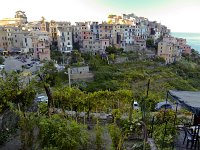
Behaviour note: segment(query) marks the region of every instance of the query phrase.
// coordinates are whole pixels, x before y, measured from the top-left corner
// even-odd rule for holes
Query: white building
[[[125,44],[126,45],[130,45],[134,44],[134,27],[132,26],[126,26],[124,29],[124,35],[123,33]]]
[[[29,31],[25,30],[24,31],[22,30],[17,30],[12,33],[13,43],[13,47],[18,48],[22,49],[21,50],[21,53],[25,53],[32,52],[33,48],[32,41],[32,36]]]
[[[73,50],[72,35],[72,27],[70,26],[67,27],[67,26],[63,27],[58,27],[58,32],[57,36],[58,34],[57,40],[58,38],[58,49],[61,51],[66,53],[67,52],[71,52]]]

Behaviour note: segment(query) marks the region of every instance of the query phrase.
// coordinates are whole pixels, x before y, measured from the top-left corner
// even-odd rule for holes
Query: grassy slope
[[[151,61],[135,61],[133,62],[117,64],[105,65],[98,67],[95,72],[95,81],[88,86],[87,91],[100,90],[109,90],[128,89],[132,89],[135,94],[144,95],[147,87],[146,86],[149,78],[150,80],[150,93],[157,97],[164,98],[166,91],[174,89],[179,90],[200,90],[200,85],[200,81],[198,73],[200,68],[192,63],[182,61],[174,65],[165,66],[157,62]],[[196,75],[190,75],[194,73]]]

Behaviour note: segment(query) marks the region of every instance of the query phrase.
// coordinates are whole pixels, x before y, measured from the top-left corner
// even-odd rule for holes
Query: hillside
[[[91,83],[87,83],[87,87],[81,87],[88,92],[92,92],[100,90],[108,90],[113,91],[121,89],[125,89],[132,90],[134,94],[141,97],[146,95],[147,83],[150,78],[150,87],[149,91],[150,95],[159,99],[164,99],[167,91],[172,89],[181,90],[186,90],[193,91],[200,90],[200,73],[200,68],[197,62],[196,64],[193,59],[188,60],[187,57],[183,57],[182,60],[173,64],[166,65],[162,62],[162,58],[161,60],[157,59],[145,59],[141,60],[137,59],[127,59],[127,62],[120,63],[116,64],[114,63],[108,65],[105,60],[99,59],[101,58],[96,57],[95,64],[90,61],[93,71],[95,74],[95,80]],[[131,53],[124,57],[130,58]]]

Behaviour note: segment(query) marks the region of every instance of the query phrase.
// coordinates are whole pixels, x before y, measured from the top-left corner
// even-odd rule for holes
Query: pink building
[[[186,45],[186,39],[180,38],[176,38],[177,42],[179,46],[184,45]]]
[[[191,54],[191,46],[190,46],[186,44],[187,45],[183,45],[181,46],[182,50],[182,53],[187,54]]]
[[[177,39],[177,43],[180,48],[182,49],[182,53],[187,54],[191,54],[191,47],[190,46],[185,43],[187,43],[186,39],[180,38],[175,38]]]
[[[34,42],[34,57],[35,59],[39,59],[40,61],[45,60],[50,60],[50,45],[48,41],[39,39],[35,39],[33,40]]]

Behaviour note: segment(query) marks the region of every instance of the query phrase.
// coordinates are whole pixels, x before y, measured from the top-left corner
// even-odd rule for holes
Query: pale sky
[[[155,21],[160,22],[170,28],[172,32],[196,32],[200,33],[200,21],[199,17],[200,13],[200,0],[58,0],[54,1],[48,0],[3,0],[1,3],[0,15],[0,19],[5,18],[10,18],[14,17],[16,11],[19,10],[25,11],[29,21],[40,20],[41,16],[44,16],[48,21],[52,20],[61,21],[71,21],[72,23],[76,21],[106,21],[109,14],[114,14],[118,15],[133,13],[138,16],[146,17],[151,21]]]

